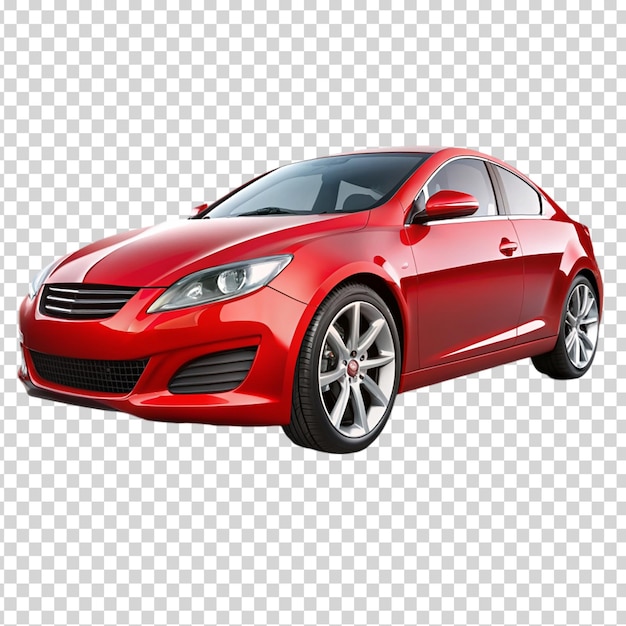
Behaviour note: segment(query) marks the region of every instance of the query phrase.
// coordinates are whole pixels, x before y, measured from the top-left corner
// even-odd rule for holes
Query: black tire
[[[352,453],[366,448],[378,437],[391,413],[399,385],[401,366],[401,347],[394,317],[381,297],[370,288],[360,284],[350,283],[338,287],[321,304],[312,321],[303,340],[294,377],[291,422],[282,428],[290,440],[298,445],[332,453]],[[337,334],[347,323],[348,315],[357,320],[355,333],[340,347],[335,343]],[[374,343],[369,348],[363,339],[374,326],[378,329]],[[320,375],[333,376],[340,372],[340,379],[324,386],[320,381]],[[346,359],[341,359],[342,350],[357,346],[363,350],[350,352]],[[365,333],[360,332],[363,321],[370,323]],[[340,405],[335,412],[328,409],[333,402]],[[338,418],[337,426],[331,423],[331,412]],[[392,345],[394,360],[389,362]],[[362,341],[354,341],[353,337],[359,337]],[[380,368],[372,365],[381,362]]]
[[[597,292],[589,280],[584,276],[579,274],[573,280],[564,302],[557,341],[553,351],[531,358],[537,370],[555,379],[574,379],[582,376],[591,367],[595,354],[598,340],[599,308]],[[586,317],[571,314],[581,305],[581,294],[585,293],[594,300]],[[579,343],[583,345],[584,359],[580,358],[583,353],[577,353]],[[568,339],[571,335],[574,341],[569,343],[568,349]],[[581,322],[593,320],[589,324]]]

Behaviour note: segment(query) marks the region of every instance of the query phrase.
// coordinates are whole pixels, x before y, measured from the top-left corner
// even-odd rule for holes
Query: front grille
[[[101,285],[79,284],[58,284],[46,285],[43,290],[40,306],[41,313],[49,316],[66,319],[99,319],[111,317],[123,307],[139,289],[133,288]]]
[[[55,356],[36,352],[31,350],[30,354],[36,371],[41,378],[52,383],[69,387],[88,391],[121,394],[126,394],[132,391],[148,363],[148,359],[124,361],[114,360],[90,360]]]
[[[216,393],[231,391],[240,385],[248,374],[257,351],[256,347],[214,353],[189,362],[178,371],[171,380],[168,388],[172,394]]]

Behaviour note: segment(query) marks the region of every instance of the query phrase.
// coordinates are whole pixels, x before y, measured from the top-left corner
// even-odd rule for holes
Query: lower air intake
[[[55,356],[37,352],[31,350],[30,354],[36,371],[41,378],[49,382],[64,386],[87,391],[120,394],[127,394],[132,391],[148,363],[148,359],[126,361],[112,360],[90,360]]]
[[[168,387],[170,392],[174,394],[195,394],[200,393],[207,394],[231,391],[240,385],[248,374],[257,351],[257,347],[253,347],[214,353],[194,360],[184,365],[174,376],[171,380]]]

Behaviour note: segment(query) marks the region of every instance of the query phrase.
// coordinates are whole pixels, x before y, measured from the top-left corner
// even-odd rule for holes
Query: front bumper
[[[30,395],[71,404],[122,411],[150,420],[241,425],[287,424],[290,418],[291,390],[303,328],[305,305],[269,287],[265,287],[254,293],[234,300],[148,315],[146,309],[165,290],[161,289],[141,289],[112,317],[99,320],[63,320],[42,315],[39,309],[39,297],[24,299],[20,311],[20,326],[25,367],[20,368],[18,375]],[[53,383],[39,376],[30,351],[62,357],[99,360],[119,360],[150,359],[132,392],[125,395],[81,390]],[[257,352],[249,372],[241,384],[231,391],[210,394],[202,393],[182,394],[169,392],[168,385],[175,373],[191,361],[210,354],[256,346]]]

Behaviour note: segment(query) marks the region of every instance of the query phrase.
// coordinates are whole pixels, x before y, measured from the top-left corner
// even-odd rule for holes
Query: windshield
[[[205,218],[247,216],[257,215],[314,214],[338,212],[355,212],[371,209],[389,200],[405,181],[431,155],[423,153],[370,153],[346,156],[328,157],[297,163],[276,169],[249,184],[229,197],[219,201],[210,208]]]

